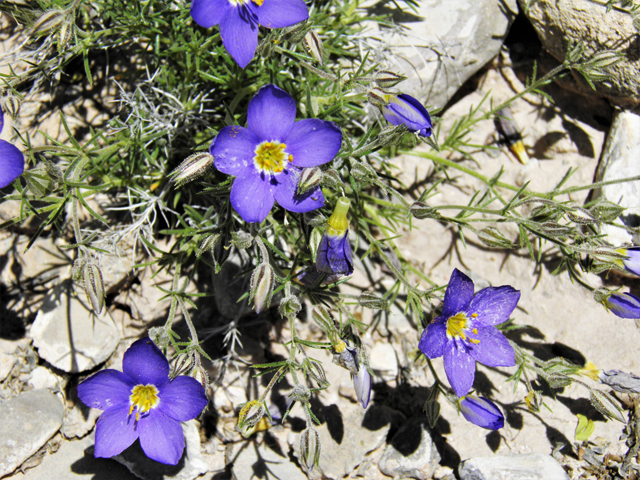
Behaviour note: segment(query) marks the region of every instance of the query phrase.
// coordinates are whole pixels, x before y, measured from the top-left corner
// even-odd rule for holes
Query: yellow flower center
[[[476,344],[480,343],[480,340],[472,338],[467,339],[467,335],[469,328],[469,320],[464,312],[459,312],[447,320],[447,328],[446,332],[449,337],[453,339],[459,338],[462,340],[467,340],[472,343]],[[477,328],[473,328],[471,331],[476,335],[478,334]],[[475,318],[479,315],[475,314],[471,314],[472,318]]]
[[[264,0],[228,0],[231,5],[235,7],[244,5],[252,1],[258,6],[262,6],[264,2]]]
[[[158,390],[154,385],[148,384],[150,385],[137,385],[132,389],[132,393],[130,397],[130,401],[131,405],[129,415],[133,413],[134,407],[136,410],[136,421],[139,420],[140,413],[144,413],[157,406],[159,402]]]
[[[254,162],[258,170],[273,174],[282,172],[287,162],[293,162],[293,156],[285,153],[286,146],[285,144],[274,141],[260,143],[255,151]]]

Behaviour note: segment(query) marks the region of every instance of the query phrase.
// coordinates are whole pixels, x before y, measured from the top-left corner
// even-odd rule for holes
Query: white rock
[[[548,455],[537,453],[532,454],[488,457],[479,457],[464,461],[459,469],[460,480],[570,480],[567,474],[556,460]]]
[[[395,379],[398,373],[398,362],[395,350],[391,344],[387,343],[377,343],[371,350],[369,353],[369,365],[375,375],[386,381],[393,380]]]
[[[38,350],[39,356],[61,370],[74,373],[88,370],[106,361],[116,349],[120,339],[120,335],[112,320],[106,315],[95,316],[86,304],[86,299],[81,300],[73,295],[70,281],[65,281],[53,289],[52,293],[46,297],[34,323],[31,327],[30,334]]]
[[[233,474],[237,480],[271,479],[272,478],[291,480],[307,480],[307,476],[295,463],[291,461],[288,455],[288,446],[286,441],[279,441],[278,436],[272,436],[268,441],[263,435],[263,442],[248,443],[238,454],[233,463]]]
[[[35,389],[45,389],[64,388],[63,384],[57,376],[44,366],[38,366],[30,373],[30,378],[26,383]]]
[[[14,364],[15,366],[16,358],[12,355],[8,355],[4,353],[0,352],[0,382],[7,378],[7,377],[13,368]]]

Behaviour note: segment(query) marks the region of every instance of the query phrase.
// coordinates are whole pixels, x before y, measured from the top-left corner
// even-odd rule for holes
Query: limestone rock
[[[418,1],[418,15],[411,14],[395,20],[407,29],[401,34],[395,34],[390,40],[392,55],[382,54],[375,61],[394,59],[387,62],[390,69],[409,77],[397,87],[431,106],[444,107],[462,85],[499,52],[509,28],[517,12],[516,0],[451,0],[444,2],[437,0]]]
[[[606,181],[620,179],[640,175],[640,124],[640,117],[637,113],[630,111],[619,111],[614,118],[596,174],[596,181]],[[600,196],[627,209],[619,220],[628,226],[635,227],[640,225],[640,180],[607,186],[600,190]],[[606,234],[609,242],[616,246],[632,243],[639,243],[640,238],[635,238],[623,229],[608,225],[603,225],[601,231]]]
[[[30,372],[30,378],[26,383],[36,390],[41,389],[63,389],[66,382],[64,379],[60,378],[44,366],[38,366]]]
[[[597,91],[618,105],[625,106],[637,105],[640,101],[640,80],[637,73],[640,68],[640,46],[637,41],[637,33],[633,25],[633,16],[613,9],[607,12],[605,3],[587,2],[580,0],[537,0],[532,2],[526,14],[536,31],[545,49],[560,62],[565,60],[569,44],[583,43],[585,50],[585,56],[590,57],[599,52],[614,49],[625,53],[628,59],[606,70],[613,77],[609,80],[596,83]],[[578,72],[571,72],[578,92],[588,95],[595,93]]]
[[[17,468],[28,458],[36,452],[58,431],[62,424],[64,412],[63,406],[56,396],[47,390],[34,390],[22,394],[12,399],[0,403],[0,452],[0,477],[9,474]]]
[[[234,458],[232,470],[237,480],[251,480],[259,478],[274,478],[292,480],[307,480],[307,475],[288,457],[289,447],[286,441],[279,438],[280,434],[269,431],[262,435],[262,441],[258,440],[247,444]]]
[[[73,373],[82,372],[93,368],[107,360],[115,350],[120,340],[119,332],[111,319],[105,314],[97,316],[77,297],[73,295],[70,281],[65,281],[54,288],[51,294],[46,297],[29,332],[40,356],[56,367],[64,371]]]
[[[386,381],[394,380],[398,374],[398,361],[396,356],[396,352],[392,345],[388,343],[377,343],[371,350],[369,354],[369,365],[375,375]]]
[[[7,378],[16,362],[15,356],[10,355],[0,352],[0,382]]]
[[[529,480],[569,480],[569,476],[552,456],[538,453],[520,455],[485,457],[477,457],[463,462],[459,469],[460,480],[521,480],[525,478]]]
[[[431,478],[441,459],[431,436],[426,417],[414,417],[409,420],[394,436],[379,462],[379,468],[385,474],[392,477],[413,478],[420,480]]]
[[[137,477],[143,480],[193,480],[209,470],[208,464],[204,460],[200,452],[201,444],[196,420],[181,423],[185,437],[185,452],[182,458],[176,466],[166,465],[148,458],[142,450],[138,441],[119,455],[113,458],[126,467]]]

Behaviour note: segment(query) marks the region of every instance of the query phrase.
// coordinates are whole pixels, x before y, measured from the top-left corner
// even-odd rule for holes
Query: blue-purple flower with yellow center
[[[630,293],[615,293],[602,300],[602,303],[608,311],[610,311],[620,318],[640,319],[640,298]]]
[[[340,274],[351,275],[353,271],[352,250],[349,242],[348,229],[349,223],[347,218],[347,214],[350,206],[350,201],[345,197],[341,197],[337,202],[336,206],[333,213],[327,223],[327,227],[318,247],[316,255],[316,271],[329,274]]]
[[[246,222],[261,222],[267,217],[275,202],[287,210],[295,212],[307,212],[324,206],[324,197],[319,186],[297,194],[297,187],[302,169],[324,164],[332,160],[341,148],[342,132],[337,126],[330,122],[317,119],[306,119],[295,121],[296,106],[294,100],[283,90],[273,85],[263,86],[249,103],[247,122],[248,128],[229,126],[223,128],[210,147],[210,152],[215,158],[214,165],[220,172],[236,176],[231,190],[230,199],[232,206]]]
[[[135,342],[125,353],[123,361],[123,372],[111,369],[100,371],[78,385],[78,396],[85,405],[104,410],[97,423],[95,438],[95,456],[108,458],[119,454],[139,439],[142,449],[149,458],[165,464],[176,465],[182,456],[185,444],[180,422],[191,420],[199,415],[208,403],[203,386],[193,378],[184,375],[169,380],[169,364],[165,357],[148,337]]]
[[[10,184],[24,172],[24,156],[17,147],[6,141],[0,139],[0,188],[4,188]],[[1,106],[0,108],[0,132],[1,134],[4,124],[4,116]]]
[[[192,0],[190,13],[195,22],[202,27],[209,28],[219,24],[222,41],[226,49],[242,69],[253,59],[258,42],[258,30],[260,25],[269,28],[281,28],[290,26],[308,19],[308,8],[303,0]]]
[[[466,420],[482,428],[493,430],[498,430],[504,426],[504,416],[497,406],[492,402],[482,397],[478,397],[473,395],[466,395],[460,399],[459,404],[460,411]]]
[[[509,286],[491,287],[480,290],[474,297],[474,285],[471,279],[455,268],[445,293],[442,314],[427,326],[420,339],[419,348],[429,359],[444,356],[444,366],[449,383],[458,397],[464,396],[472,387],[475,375],[475,361],[491,367],[515,366],[515,353],[509,342],[495,326],[507,320],[519,301],[520,292]]]
[[[384,96],[387,104],[380,107],[384,117],[387,121],[393,125],[405,125],[410,132],[417,132],[419,136],[430,137],[432,133],[432,123],[428,112],[424,106],[416,99],[406,94],[393,95],[392,93]]]

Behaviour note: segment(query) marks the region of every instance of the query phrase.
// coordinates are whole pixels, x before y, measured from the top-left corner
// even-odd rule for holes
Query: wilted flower
[[[432,135],[432,123],[429,114],[424,106],[416,99],[406,94],[393,95],[388,93],[385,97],[387,104],[380,107],[385,119],[390,123],[394,125],[406,125],[407,129],[412,132],[417,132],[419,136],[428,137]]]
[[[357,374],[353,376],[353,384],[357,400],[365,410],[369,404],[372,385],[372,381],[371,376],[363,362],[360,362]]]
[[[263,420],[266,411],[263,402],[258,400],[252,400],[244,405],[239,414],[238,421],[238,431],[246,438],[250,436],[260,428],[259,425]]]
[[[209,28],[219,24],[222,41],[226,49],[242,69],[253,59],[258,42],[258,35],[259,25],[268,28],[281,28],[293,25],[308,19],[308,10],[304,0],[230,0],[192,0],[190,13],[195,22],[202,27]]]
[[[493,430],[498,430],[504,426],[504,416],[497,406],[492,402],[482,397],[478,397],[473,395],[466,395],[460,399],[459,404],[460,411],[466,420],[482,428]]]
[[[610,370],[606,371],[601,371],[599,375],[599,380],[604,384],[608,385],[614,390],[624,393],[640,393],[640,377],[637,376],[631,373],[626,373],[619,370]]]
[[[307,212],[324,206],[324,198],[320,187],[312,188],[300,196],[296,192],[302,168],[318,166],[331,161],[341,148],[342,131],[331,122],[315,119],[306,119],[295,122],[296,103],[286,92],[273,85],[268,85],[261,88],[249,103],[247,120],[248,128],[229,126],[223,128],[210,148],[210,152],[215,158],[215,167],[221,172],[236,176],[230,195],[231,204],[246,222],[262,222],[268,215],[276,200],[284,209],[295,212]]]
[[[360,370],[359,363],[357,356],[357,348],[348,345],[345,341],[340,340],[337,344],[334,345],[333,363],[334,363],[350,371],[351,375],[357,375]]]
[[[316,256],[316,269],[320,272],[331,274],[342,274],[351,275],[353,272],[352,252],[348,236],[348,222],[347,215],[350,205],[350,201],[345,197],[341,197],[338,201],[334,211],[327,223],[327,228],[319,244]]]
[[[520,133],[510,108],[507,107],[497,112],[495,119],[495,125],[504,143],[522,164],[526,164],[530,161],[522,140],[522,137]]]
[[[444,365],[447,378],[457,396],[461,397],[469,392],[473,384],[475,373],[475,361],[493,367],[515,365],[515,353],[509,342],[495,326],[507,320],[519,301],[520,293],[511,286],[489,287],[481,290],[474,297],[474,285],[471,279],[455,268],[445,293],[442,315],[429,324],[422,334],[419,346],[420,350],[429,358],[444,356]]]
[[[0,140],[0,188],[4,188],[10,184],[24,172],[24,156],[17,147],[4,140]],[[0,133],[2,132],[4,121],[4,116],[1,106],[0,108]]]
[[[640,319],[640,298],[630,293],[613,293],[602,300],[602,303],[608,311],[610,311],[617,316],[623,318]]]
[[[182,456],[185,444],[180,422],[191,420],[199,415],[208,403],[203,386],[193,378],[184,375],[169,380],[169,363],[161,352],[148,337],[134,342],[124,355],[122,372],[110,369],[100,371],[78,385],[78,396],[85,405],[104,410],[97,423],[95,438],[95,457],[111,457],[121,453],[138,439],[143,450],[148,457],[162,463],[176,465]]]

